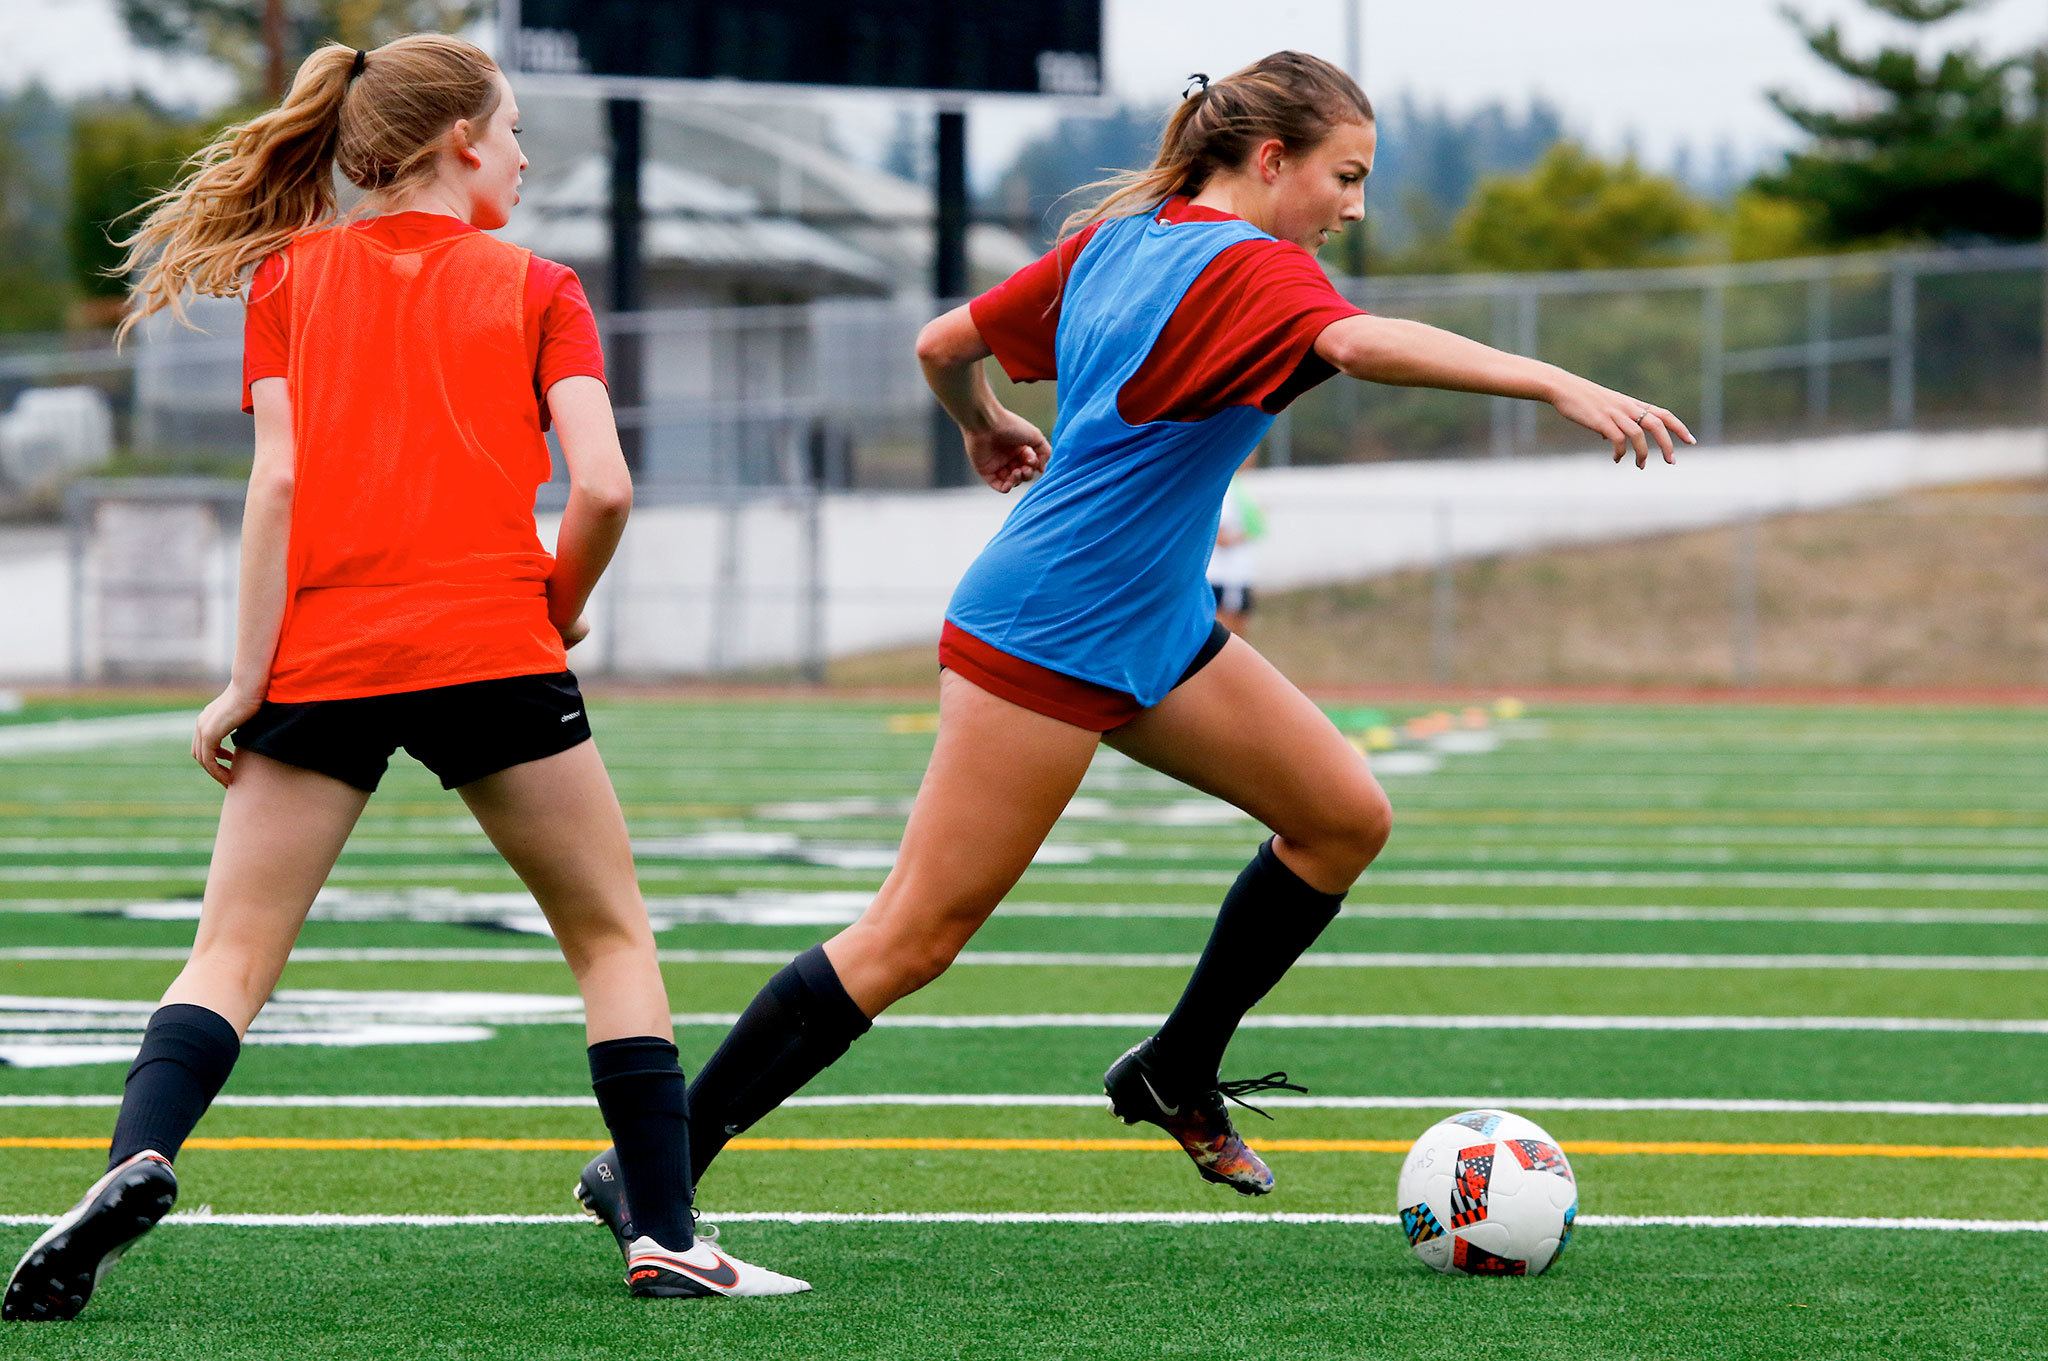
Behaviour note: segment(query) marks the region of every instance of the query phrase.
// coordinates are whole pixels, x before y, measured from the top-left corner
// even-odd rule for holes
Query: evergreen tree
[[[1405,227],[1420,216],[1454,216],[1465,204],[1482,177],[1525,172],[1567,134],[1558,108],[1539,97],[1523,112],[1494,101],[1460,114],[1439,101],[1426,103],[1405,92],[1379,109],[1380,139],[1367,194],[1368,210],[1376,219],[1385,214],[1389,245],[1406,240]],[[1410,207],[1412,193],[1425,194],[1429,204]]]
[[[14,94],[0,94],[0,240],[7,244],[0,256],[0,331],[47,331],[62,328],[71,299],[64,238],[66,109],[37,83]]]
[[[1811,207],[1825,239],[1838,243],[1875,240],[2037,239],[2043,227],[2043,109],[2048,97],[2048,64],[2040,54],[1992,58],[1966,46],[1924,62],[1912,48],[1887,46],[1868,56],[1850,52],[1836,23],[1816,27],[1789,9],[1786,13],[1817,57],[1869,90],[1869,98],[1847,113],[1808,105],[1779,90],[1770,93],[1771,102],[1814,141],[1789,154],[1782,168],[1757,177],[1758,190]],[[1974,7],[1982,0],[1864,0],[1870,7],[1923,30]]]
[[[136,219],[117,220],[175,182],[185,160],[205,145],[214,131],[213,120],[193,121],[136,94],[124,99],[101,100],[77,106],[73,112],[70,153],[71,183],[70,209],[66,226],[72,270],[79,291],[90,297],[116,300],[125,296],[127,280],[109,272],[118,267],[124,253],[109,237],[127,235],[139,225]]]
[[[882,168],[892,175],[913,183],[929,186],[934,180],[936,155],[933,119],[899,108],[895,114],[891,137],[883,152]]]
[[[1026,143],[996,186],[997,213],[1019,230],[1035,229],[1049,243],[1067,213],[1090,202],[1091,196],[1072,192],[1119,170],[1151,165],[1166,121],[1155,108],[1121,105],[1104,115],[1062,118],[1049,132]]]
[[[148,48],[208,56],[224,64],[237,75],[244,100],[262,100],[265,62],[262,2],[249,0],[118,0],[118,11],[133,41]],[[485,0],[286,0],[284,7],[286,81],[301,60],[324,41],[339,41],[367,48],[417,30],[457,33],[495,8]]]
[[[1526,170],[1563,136],[1563,121],[1555,107],[1539,99],[1523,112],[1492,102],[1462,114],[1403,95],[1379,107],[1379,145],[1367,193],[1369,225],[1375,241],[1405,252],[1436,244],[1429,232],[1458,211],[1482,176]],[[1116,170],[1152,164],[1166,116],[1155,106],[1122,106],[1105,115],[1062,119],[1051,131],[1025,145],[996,188],[999,211],[1008,221],[1037,224],[1048,238],[1066,211],[1087,201],[1087,196],[1061,197]],[[1407,264],[1383,256],[1375,249],[1376,268],[1405,268]]]

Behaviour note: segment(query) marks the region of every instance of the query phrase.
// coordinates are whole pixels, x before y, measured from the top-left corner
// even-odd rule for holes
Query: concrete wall
[[[1529,460],[1468,459],[1256,471],[1248,480],[1270,528],[1259,549],[1261,586],[1269,589],[1354,579],[1434,562],[1557,543],[1616,539],[1877,498],[1911,488],[2048,474],[2048,444],[2037,429],[1948,434],[1888,433],[1758,446],[1681,450],[1677,467],[1616,465],[1600,454]],[[802,656],[802,508],[731,510],[699,507],[636,511],[625,557],[600,589],[594,620],[611,638],[598,651],[628,671],[786,664]],[[954,584],[1014,502],[979,488],[948,492],[825,497],[819,518],[826,587],[820,631],[831,656],[934,640]],[[716,657],[711,644],[719,611],[744,621]]]
[[[1454,557],[1665,532],[1758,515],[1852,503],[1912,488],[2048,475],[2048,446],[2037,428],[1945,434],[1891,433],[1682,452],[1678,467],[1616,467],[1600,453],[1524,462],[1478,459],[1258,471],[1250,483],[1270,526],[1261,549],[1261,585],[1273,588],[1357,578]],[[814,627],[830,655],[933,641],[954,583],[1013,503],[983,489],[898,495],[832,495],[822,500],[641,508],[591,609],[596,634],[574,660],[585,673],[675,674],[792,664],[804,656]],[[0,681],[55,681],[65,678],[69,652],[69,575],[62,548],[47,535],[11,550],[0,534],[0,597],[16,602],[14,626],[0,635]],[[815,597],[808,584],[810,553],[822,553],[824,591]]]
[[[1619,539],[1764,515],[1868,501],[1916,487],[1965,484],[2048,474],[2048,444],[2039,428],[1941,434],[1892,432],[1764,445],[1679,449],[1679,464],[1636,470],[1632,459],[1618,466],[1599,454],[1504,462],[1481,460],[1259,471],[1251,484],[1272,528],[1261,547],[1261,584],[1279,588],[1360,577],[1435,561],[1447,522],[1449,554],[1459,558],[1557,543]]]

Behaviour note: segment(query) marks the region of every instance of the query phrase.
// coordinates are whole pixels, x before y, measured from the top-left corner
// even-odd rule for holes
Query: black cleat
[[[82,1311],[101,1277],[135,1241],[154,1227],[174,1206],[178,1185],[170,1162],[155,1151],[143,1151],[123,1161],[95,1183],[82,1199],[32,1244],[14,1270],[0,1304],[0,1320],[57,1321],[73,1319]]]
[[[585,1212],[612,1230],[623,1256],[630,1258],[633,1241],[640,1236],[630,1214],[616,1147],[609,1147],[587,1164],[573,1190],[574,1196]],[[714,1242],[720,1233],[717,1226],[702,1223],[699,1213],[693,1206],[690,1212],[695,1238]]]
[[[628,1207],[623,1176],[615,1147],[609,1147],[587,1163],[572,1193],[585,1211],[612,1231],[623,1256],[629,1256],[632,1243],[638,1235],[633,1226]]]
[[[1226,1097],[1262,1115],[1266,1113],[1240,1099],[1245,1095],[1266,1090],[1306,1090],[1287,1081],[1287,1074],[1276,1072],[1262,1078],[1216,1083],[1197,1090],[1174,1089],[1151,1065],[1152,1039],[1147,1039],[1121,1056],[1105,1074],[1104,1085],[1113,1113],[1127,1124],[1153,1122],[1175,1138],[1203,1178],[1249,1196],[1265,1195],[1274,1188],[1274,1175],[1260,1157],[1246,1145],[1234,1127],[1224,1102]]]

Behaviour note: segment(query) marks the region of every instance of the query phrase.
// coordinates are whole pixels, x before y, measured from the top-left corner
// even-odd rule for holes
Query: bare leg
[[[826,944],[825,951],[849,996],[870,1018],[940,976],[1025,871],[1085,775],[1098,743],[1097,734],[1016,706],[947,671],[941,678],[941,716],[937,742],[905,831],[895,865],[867,912]]]
[[[616,1151],[603,1154],[625,1186],[609,1217],[630,1260],[641,1234],[671,1253],[691,1247],[693,1194],[686,1085],[673,1041],[668,998],[656,959],[654,936],[637,883],[627,829],[614,789],[594,742],[585,742],[558,754],[518,765],[461,786],[460,793],[487,835],[530,890],[550,923],[584,999],[592,1085]],[[580,1197],[597,1176],[587,1167]]]
[[[634,1036],[673,1037],[667,995],[656,961],[654,939],[635,874],[627,828],[614,789],[594,742],[585,742],[567,751],[512,767],[462,786],[458,791],[488,837],[532,893],[551,926],[584,998],[589,1043]]]
[[[231,1073],[243,1034],[274,988],[304,918],[368,797],[341,781],[250,753],[234,755],[192,954],[151,1019],[127,1079],[109,1150],[107,1174],[21,1258],[0,1298],[0,1319],[50,1320],[74,1318],[118,1254],[171,1210],[178,1191],[170,1164]]]
[[[274,988],[312,903],[331,870],[370,796],[344,782],[247,751],[236,755],[209,870],[192,957],[161,1000],[205,1007],[225,1018],[243,1034]]]
[[[750,1127],[840,1057],[880,1011],[939,976],[1023,873],[1081,780],[1098,745],[1098,734],[1023,709],[947,672],[942,678],[940,734],[893,869],[867,913],[821,948],[806,951],[775,975],[754,999],[691,1086],[691,1146],[699,1176],[731,1138]]]
[[[110,1168],[146,1150],[173,1159],[224,1083],[239,1055],[240,1039],[275,987],[304,918],[368,797],[342,781],[247,752],[236,756],[222,812],[192,955],[148,1023],[137,1057],[129,1070],[109,1152]]]
[[[1112,1064],[1104,1079],[1115,1111],[1128,1122],[1154,1122],[1176,1137],[1204,1178],[1253,1196],[1272,1190],[1272,1173],[1236,1132],[1224,1105],[1218,1070],[1237,1027],[1338,913],[1342,896],[1385,843],[1391,819],[1385,796],[1361,759],[1326,718],[1241,639],[1232,639],[1202,672],[1108,740],[1134,758],[1237,805],[1274,829],[1276,836],[1252,858],[1223,901],[1208,944],[1181,998],[1158,1032]],[[1283,1073],[1268,1085],[1289,1086]]]
[[[1118,748],[1161,771],[1228,800],[1267,824],[1276,834],[1269,846],[1260,848],[1224,899],[1210,941],[1180,1001],[1146,1050],[1144,1063],[1181,1091],[1213,1086],[1224,1052],[1244,1014],[1266,995],[1336,915],[1343,895],[1385,844],[1392,821],[1387,799],[1360,757],[1322,713],[1244,642],[1233,638],[1204,670],[1158,706],[1109,738]]]
[[[1391,829],[1391,806],[1364,759],[1312,702],[1247,643],[1234,638],[1202,671],[1134,721],[1104,736],[1108,744],[1146,765],[1233,804],[1276,832],[1275,852],[1302,879],[1324,893],[1346,892],[1383,848]]]

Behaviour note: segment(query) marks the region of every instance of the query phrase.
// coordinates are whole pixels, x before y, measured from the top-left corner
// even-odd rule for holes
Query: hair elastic
[[[357,49],[349,76],[350,81],[360,75],[366,67],[367,53],[361,49]]]
[[[1190,97],[1194,93],[1206,93],[1209,86],[1209,76],[1204,73],[1193,73],[1188,78],[1188,84],[1184,88],[1182,96],[1184,100]]]

